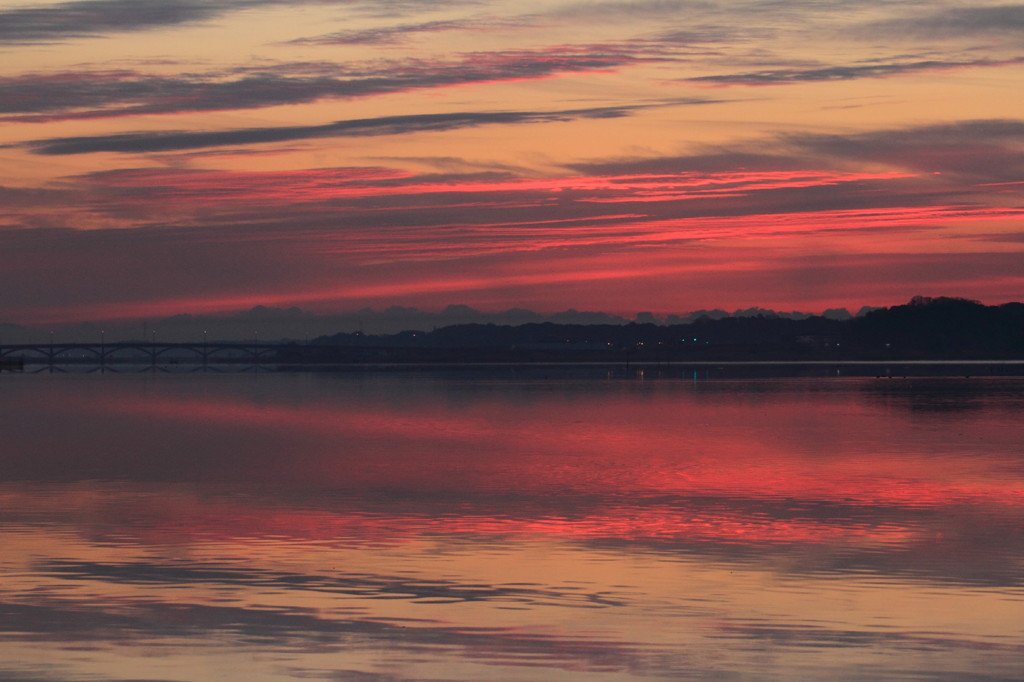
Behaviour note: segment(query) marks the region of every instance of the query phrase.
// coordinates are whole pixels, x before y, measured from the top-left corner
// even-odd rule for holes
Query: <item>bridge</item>
[[[139,342],[88,343],[3,344],[0,348],[0,365],[30,364],[57,365],[82,364],[102,367],[117,364],[145,364],[153,367],[176,364],[197,365],[205,367],[211,364],[240,364],[257,365],[272,359],[281,346],[277,344],[250,342],[220,342],[162,343],[138,341]]]

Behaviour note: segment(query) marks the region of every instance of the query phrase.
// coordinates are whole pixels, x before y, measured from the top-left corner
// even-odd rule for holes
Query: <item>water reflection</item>
[[[445,372],[156,376],[4,376],[0,388],[6,443],[0,454],[0,678],[196,679],[309,677],[327,679],[901,679],[1016,679],[1024,662],[1024,474],[1021,379],[735,379],[710,381],[583,375],[545,370],[494,374]]]

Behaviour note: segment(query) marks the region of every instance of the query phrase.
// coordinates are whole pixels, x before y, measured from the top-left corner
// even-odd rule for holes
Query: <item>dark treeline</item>
[[[704,317],[687,324],[586,325],[542,323],[507,326],[484,324],[453,325],[430,331],[408,331],[387,335],[366,335],[356,332],[317,338],[307,345],[294,344],[281,349],[281,362],[339,363],[362,362],[673,362],[727,360],[905,360],[1024,359],[1024,302],[990,306],[966,299],[916,297],[905,305],[877,309],[854,319],[836,320],[818,316],[798,320],[772,316],[712,318]]]

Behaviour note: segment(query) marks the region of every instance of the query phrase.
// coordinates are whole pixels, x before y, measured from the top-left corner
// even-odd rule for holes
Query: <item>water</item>
[[[1024,661],[1024,378],[807,378],[707,379],[684,371],[520,370],[156,375],[1,375],[0,384],[0,678],[18,680],[553,680],[977,680],[1020,679]]]

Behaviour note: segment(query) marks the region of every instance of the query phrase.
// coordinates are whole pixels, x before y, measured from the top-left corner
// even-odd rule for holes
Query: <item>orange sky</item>
[[[390,2],[351,0],[98,0],[53,4],[0,1],[0,115],[6,132],[0,144],[0,291],[0,323],[34,324],[224,313],[263,305],[329,313],[402,305],[437,311],[456,302],[492,312],[521,307],[547,313],[573,308],[631,316],[640,311],[682,314],[701,308],[802,310],[899,304],[916,295],[960,295],[993,304],[1024,298],[1024,118],[1023,6],[995,2],[855,3],[659,0],[583,2]]]

